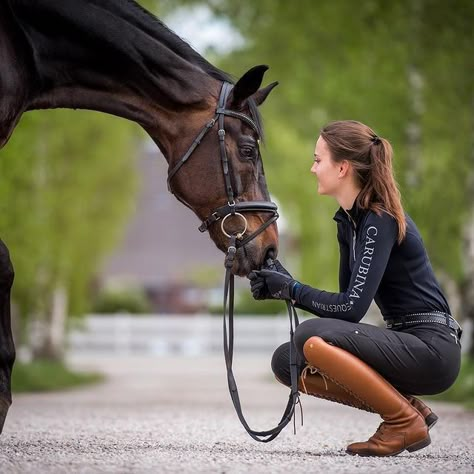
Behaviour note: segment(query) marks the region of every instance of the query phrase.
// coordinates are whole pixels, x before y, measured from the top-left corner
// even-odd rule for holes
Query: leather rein
[[[236,201],[229,170],[229,162],[225,145],[225,134],[224,119],[226,115],[239,119],[249,125],[259,136],[259,130],[254,120],[245,114],[224,108],[233,86],[227,82],[223,82],[218,103],[214,117],[202,128],[185,154],[168,172],[168,188],[183,204],[192,209],[190,205],[182,198],[174,193],[171,186],[171,180],[190,157],[205,136],[217,122],[220,154],[228,203],[224,206],[218,208],[202,222],[198,229],[203,233],[213,224],[220,221],[222,232],[230,239],[224,263],[226,270],[224,283],[223,322],[224,354],[226,363],[229,392],[238,417],[244,427],[251,437],[257,441],[264,442],[273,441],[294,416],[295,408],[299,402],[298,379],[296,353],[294,342],[294,330],[299,323],[295,308],[290,301],[286,301],[290,323],[290,365],[291,389],[288,402],[281,419],[277,426],[269,430],[257,431],[251,429],[243,415],[237,387],[232,368],[234,344],[234,276],[232,269],[237,249],[243,246],[252,240],[279,218],[276,203],[265,201],[250,201],[240,202]],[[252,233],[247,236],[247,221],[244,212],[265,212],[271,214],[270,218]],[[229,216],[238,216],[242,223],[242,229],[238,232],[226,232],[225,223]],[[266,267],[271,267],[271,258]]]

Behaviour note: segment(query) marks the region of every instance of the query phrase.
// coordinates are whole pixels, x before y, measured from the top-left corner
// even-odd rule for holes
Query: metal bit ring
[[[232,236],[224,229],[224,224],[227,218],[231,216],[237,216],[241,218],[244,224],[244,227],[242,231],[237,233],[236,236],[237,239],[240,240],[242,239],[247,230],[247,224],[248,226],[247,220],[243,214],[236,212],[233,214],[228,214],[222,219],[221,224],[221,229],[224,234],[225,235],[230,238]]]

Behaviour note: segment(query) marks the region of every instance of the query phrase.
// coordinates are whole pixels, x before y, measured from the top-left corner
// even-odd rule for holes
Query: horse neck
[[[15,19],[8,3],[0,2],[0,116],[0,148],[5,144],[19,119],[23,110],[25,109],[29,93],[26,78],[32,70],[31,51],[24,35]]]
[[[26,39],[20,46],[24,49],[15,57],[30,58],[34,70],[23,65],[28,72],[18,86],[27,90],[25,103],[19,106],[25,110],[60,108],[83,108],[113,114],[136,122],[145,128],[168,156],[177,136],[187,136],[182,124],[194,122],[190,117],[210,114],[216,102],[218,81],[203,69],[197,54],[154,17],[130,0],[72,0],[29,2],[22,0],[9,0],[13,13]],[[185,113],[188,120],[181,119]]]

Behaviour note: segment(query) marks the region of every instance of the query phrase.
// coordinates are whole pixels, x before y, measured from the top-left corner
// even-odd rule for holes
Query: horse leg
[[[11,377],[12,369],[15,358],[15,350],[11,327],[10,304],[10,293],[14,276],[13,268],[6,245],[0,239],[0,433],[2,432],[7,413],[12,401],[11,394]]]

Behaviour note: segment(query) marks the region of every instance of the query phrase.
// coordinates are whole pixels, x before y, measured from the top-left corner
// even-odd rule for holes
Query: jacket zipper
[[[354,229],[353,231],[353,253],[354,263],[356,260],[355,250],[356,242],[356,233]]]
[[[356,228],[357,226],[354,220],[350,214],[346,212],[347,215],[349,219],[352,224],[351,226],[352,234],[352,239],[353,255],[354,263],[356,260],[355,250],[356,244]]]

